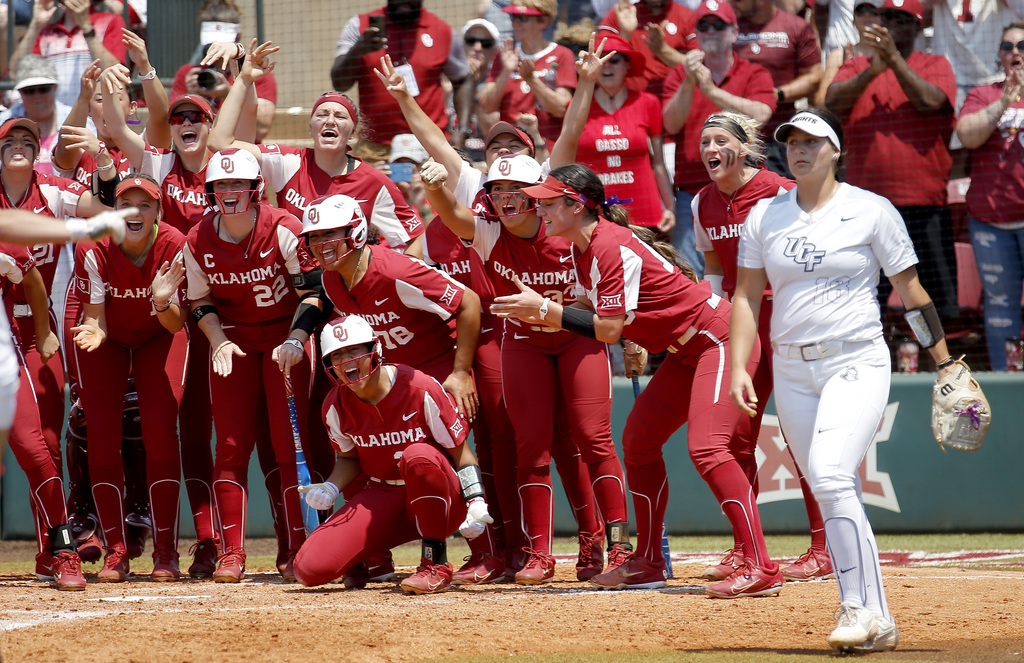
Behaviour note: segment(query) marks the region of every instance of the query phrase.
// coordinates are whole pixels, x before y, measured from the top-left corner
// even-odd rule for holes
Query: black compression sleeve
[[[596,339],[596,333],[594,319],[594,314],[590,311],[572,307],[563,307],[562,312],[562,319],[561,326],[564,329],[589,338]]]

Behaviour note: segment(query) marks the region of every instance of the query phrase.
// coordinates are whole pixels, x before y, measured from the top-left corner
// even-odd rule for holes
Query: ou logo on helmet
[[[234,162],[230,157],[224,156],[221,162],[221,167],[225,173],[232,173],[234,169]]]
[[[498,162],[498,170],[500,174],[504,176],[508,176],[511,172],[512,168],[511,159],[504,158]]]
[[[319,223],[319,213],[318,209],[314,207],[309,210],[307,215],[309,220],[310,224],[315,225]]]
[[[333,332],[334,335],[339,342],[345,342],[348,336],[347,331],[343,326],[339,324],[334,327]]]

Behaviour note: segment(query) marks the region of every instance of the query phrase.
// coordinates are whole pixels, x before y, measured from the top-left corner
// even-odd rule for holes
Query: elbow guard
[[[298,307],[296,316],[291,327],[292,330],[301,330],[312,336],[316,327],[325,322],[330,318],[333,311],[333,306],[328,299],[323,309],[306,301],[310,299],[308,296],[301,301]],[[318,294],[317,297],[322,303],[327,299]]]

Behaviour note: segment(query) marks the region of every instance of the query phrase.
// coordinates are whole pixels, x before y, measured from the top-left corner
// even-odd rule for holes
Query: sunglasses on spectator
[[[901,25],[907,25],[918,22],[915,16],[907,12],[896,10],[887,10],[882,12],[881,17],[884,22],[895,23]]]
[[[480,44],[482,48],[486,49],[491,48],[496,44],[495,40],[490,38],[485,38],[470,36],[464,36],[464,44],[471,47]]]
[[[865,15],[878,16],[878,9],[874,6],[870,4],[866,3],[862,3],[855,8],[854,12],[856,16],[863,16]]]
[[[701,32],[707,32],[713,28],[715,31],[720,32],[724,31],[730,24],[727,23],[721,20],[715,21],[703,21],[697,24],[697,30]]]
[[[55,90],[56,86],[54,85],[40,85],[36,86],[32,86],[24,87],[19,91],[22,96],[26,95],[47,94]]]
[[[999,50],[1005,53],[1010,53],[1016,47],[1019,53],[1024,53],[1024,41],[1017,42],[1016,44],[1008,41],[1004,41],[1000,43]]]
[[[187,120],[193,124],[198,124],[211,120],[207,114],[198,110],[186,110],[173,113],[168,120],[171,125],[182,125]]]
[[[608,64],[617,65],[625,61],[628,62],[628,59],[625,55],[617,53],[608,60]]]
[[[531,19],[537,18],[538,19],[542,17],[534,15],[527,15],[511,14],[510,18],[512,22],[527,22]]]

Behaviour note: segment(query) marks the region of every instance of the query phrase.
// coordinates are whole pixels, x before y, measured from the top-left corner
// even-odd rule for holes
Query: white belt
[[[403,480],[390,480],[382,479],[375,477],[370,476],[369,479],[375,482],[382,483],[393,486],[403,486],[407,483]]]
[[[817,343],[804,345],[795,345],[775,344],[775,351],[782,356],[792,359],[799,359],[805,361],[813,361],[830,357],[839,354],[842,349],[842,343],[821,342]]]
[[[13,316],[16,318],[31,317],[32,313],[29,304],[13,304]]]

